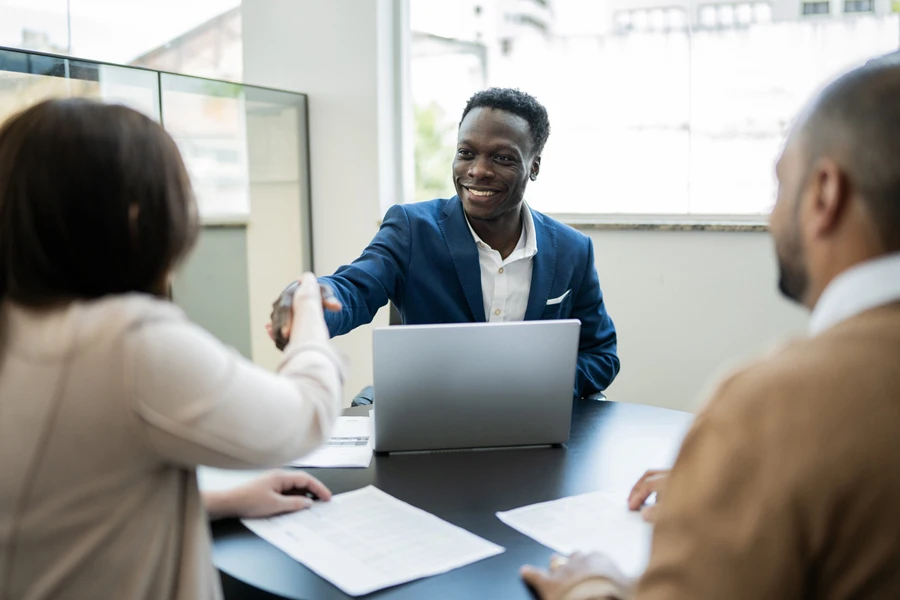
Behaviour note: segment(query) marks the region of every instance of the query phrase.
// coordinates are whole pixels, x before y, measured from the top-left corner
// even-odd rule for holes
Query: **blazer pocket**
[[[558,305],[562,303],[571,293],[571,288],[562,295],[556,298],[548,300],[546,303],[546,306]]]
[[[560,319],[564,319],[569,318],[571,311],[571,289],[561,296],[547,301],[541,316],[541,320]]]

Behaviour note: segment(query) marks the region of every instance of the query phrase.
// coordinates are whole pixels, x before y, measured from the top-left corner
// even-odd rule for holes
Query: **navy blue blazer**
[[[456,197],[394,206],[387,211],[379,232],[357,260],[320,281],[332,287],[343,308],[340,312],[325,314],[331,336],[342,335],[361,325],[371,322],[378,310],[390,300],[398,309],[404,324],[485,322],[478,251],[468,226],[461,201]],[[533,273],[525,320],[576,318],[582,323],[574,395],[578,398],[606,390],[619,371],[616,330],[605,308],[594,261],[592,241],[585,235],[532,209],[538,250],[533,259]],[[565,295],[561,302],[547,306],[547,300]]]

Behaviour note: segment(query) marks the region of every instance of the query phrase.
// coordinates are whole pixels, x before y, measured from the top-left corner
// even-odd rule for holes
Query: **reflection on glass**
[[[202,217],[207,222],[247,222],[253,205],[265,206],[274,195],[282,205],[276,213],[281,215],[293,205],[295,212],[306,201],[305,164],[305,99],[298,94],[176,75],[161,74],[162,108],[166,128],[178,144],[191,178]],[[297,213],[296,221],[298,229],[302,216]]]
[[[142,112],[156,120],[160,120],[158,81],[156,73],[69,59],[36,55],[31,53],[0,49],[0,122],[14,113],[34,104],[50,98],[73,97],[82,97],[124,104]]]
[[[166,127],[178,145],[191,178],[201,214],[207,220],[211,218],[228,221],[245,220],[250,210],[245,95],[244,86],[174,75],[161,74],[162,104]]]
[[[127,105],[163,123],[180,148],[193,183],[201,214],[205,222],[247,222],[250,217],[252,185],[265,186],[266,202],[280,203],[278,211],[290,210],[295,217],[294,239],[306,239],[300,229],[306,217],[308,198],[305,97],[299,94],[92,62],[15,50],[0,49],[0,122],[29,106],[49,98],[82,97]]]

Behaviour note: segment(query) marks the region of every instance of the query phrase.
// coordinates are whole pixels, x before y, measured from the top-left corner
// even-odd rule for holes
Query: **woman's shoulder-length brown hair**
[[[28,306],[43,306],[130,292],[165,295],[168,275],[189,252],[199,232],[197,210],[186,169],[174,141],[155,121],[130,108],[82,99],[61,99],[42,102],[9,119],[0,129],[0,298]]]

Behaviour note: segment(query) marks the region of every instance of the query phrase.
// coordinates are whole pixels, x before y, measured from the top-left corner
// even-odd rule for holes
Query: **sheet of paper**
[[[291,462],[290,466],[312,468],[367,468],[371,461],[373,453],[372,420],[368,417],[340,417],[326,445],[301,458]]]
[[[497,517],[508,525],[562,555],[568,555],[576,551],[597,551],[608,555],[627,576],[638,576],[645,570],[649,557],[652,530],[652,526],[642,520],[638,512],[629,511],[627,505],[627,492],[600,491],[532,505],[509,511],[497,513]]]
[[[446,572],[501,553],[505,549],[400,500],[372,486],[334,496],[330,502],[317,504],[311,509],[267,519],[249,519],[242,522],[251,530],[349,595],[357,596],[421,578]]]

